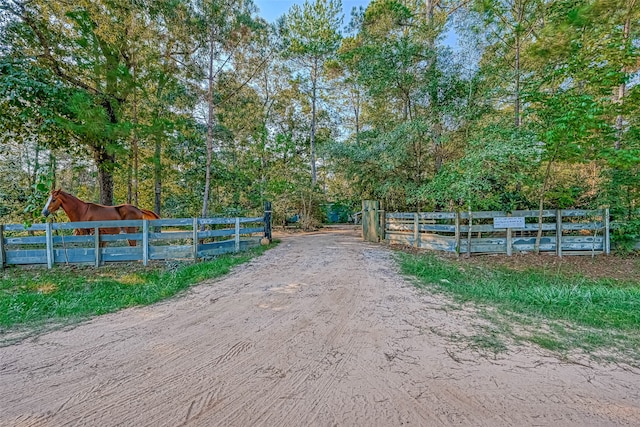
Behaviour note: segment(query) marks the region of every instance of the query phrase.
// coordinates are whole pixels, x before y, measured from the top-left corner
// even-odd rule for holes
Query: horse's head
[[[42,211],[42,215],[46,217],[51,214],[57,211],[60,207],[62,203],[61,193],[61,189],[51,191],[51,194],[46,203]]]

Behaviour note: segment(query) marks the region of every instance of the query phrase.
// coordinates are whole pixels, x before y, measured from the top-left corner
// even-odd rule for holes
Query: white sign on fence
[[[525,228],[525,217],[493,217],[493,226],[495,229],[512,228]]]

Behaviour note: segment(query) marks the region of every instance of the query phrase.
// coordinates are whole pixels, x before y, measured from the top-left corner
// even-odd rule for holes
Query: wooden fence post
[[[420,247],[420,243],[419,241],[420,237],[419,228],[419,215],[418,213],[414,213],[414,247],[418,248]]]
[[[471,255],[471,248],[472,228],[472,213],[470,209],[469,212],[468,224],[467,247],[467,253],[466,255],[469,259]]]
[[[562,257],[562,227],[563,229],[562,222],[562,210],[557,208],[556,213],[556,253],[558,257]]]
[[[235,252],[239,252],[240,250],[240,218],[236,216],[235,221]]]
[[[457,211],[455,217],[455,246],[456,256],[459,257],[461,248],[461,242],[460,221],[460,213],[461,212]]]
[[[4,269],[5,265],[5,258],[4,239],[4,235],[3,233],[4,229],[4,225],[0,224],[0,270]]]
[[[610,215],[609,208],[606,208],[603,215],[604,225],[605,228],[604,233],[605,234],[604,239],[604,251],[606,255],[610,255]]]
[[[264,233],[264,237],[268,239],[269,243],[273,242],[272,241],[272,230],[271,225],[272,207],[272,203],[268,201],[264,201],[264,225],[265,229]]]
[[[198,218],[196,217],[194,218],[193,219],[193,252],[194,262],[195,264],[198,260]]]
[[[507,256],[512,256],[512,229],[511,227],[507,227],[506,232],[506,252]],[[507,217],[511,217],[511,213],[507,213]]]
[[[143,220],[143,228],[142,245],[142,249],[143,265],[146,266],[148,265],[149,255],[149,227],[148,220]]]
[[[52,230],[52,226],[51,222],[47,222],[45,230],[46,238],[46,245],[47,265],[48,269],[52,269],[54,262],[53,241]]]
[[[99,228],[95,226],[94,231],[95,255],[95,267],[99,267],[100,266],[101,256],[100,239],[100,235]]]

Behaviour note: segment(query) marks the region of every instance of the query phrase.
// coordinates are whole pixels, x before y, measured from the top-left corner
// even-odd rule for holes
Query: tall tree
[[[256,27],[256,23],[251,16],[255,11],[255,7],[251,1],[241,0],[220,1],[216,0],[198,0],[196,4],[196,12],[198,17],[200,50],[197,54],[204,71],[203,79],[205,83],[203,93],[203,102],[205,110],[206,134],[206,158],[204,190],[202,208],[202,217],[208,216],[210,193],[211,189],[215,134],[219,122],[216,116],[216,109],[220,104],[236,94],[240,87],[248,82],[244,82],[238,87],[229,88],[228,93],[219,92],[218,80],[223,72],[234,66],[234,55],[241,46],[251,40],[252,32]]]
[[[440,170],[446,160],[452,156],[452,135],[465,124],[461,113],[467,98],[468,90],[447,50],[438,45],[437,41],[443,30],[443,22],[449,12],[432,4],[425,17],[424,4],[389,0],[378,0],[370,4],[363,16],[354,22],[359,26],[356,36],[345,40],[339,53],[343,69],[353,69],[358,85],[366,90],[367,130],[358,136],[359,147],[337,147],[336,155],[349,157],[354,162],[342,168],[352,172],[365,187],[363,192],[385,200],[388,206],[403,208],[409,203],[416,204],[421,198],[419,189],[430,181]]]
[[[194,45],[197,40],[193,37],[194,15],[193,11],[186,2],[159,2],[150,12],[150,17],[154,23],[153,27],[158,29],[157,38],[161,41],[147,57],[149,59],[144,68],[145,74],[141,76],[145,97],[148,102],[147,112],[148,116],[146,133],[153,145],[153,177],[154,209],[159,215],[162,205],[163,181],[163,147],[175,138],[179,125],[192,110],[196,96],[188,90],[184,80],[195,72],[197,64],[191,59],[196,51]],[[133,114],[138,112],[133,108]]]
[[[116,154],[122,146],[122,137],[127,132],[122,116],[122,106],[127,102],[131,81],[129,72],[128,39],[129,28],[127,18],[135,10],[135,4],[122,1],[107,2],[79,1],[72,4],[64,2],[30,1],[13,0],[5,7],[24,24],[26,54],[34,58],[40,66],[49,70],[66,85],[75,89],[76,93],[69,100],[67,113],[68,127],[92,150],[100,181],[100,201],[105,204],[113,204],[113,172],[116,165]]]
[[[132,2],[121,0],[80,1],[72,3],[61,1],[33,1],[13,0],[3,5],[3,10],[15,19],[13,38],[22,47],[20,55],[35,66],[47,71],[57,84],[65,88],[66,98],[56,110],[56,122],[72,135],[71,141],[89,147],[97,169],[101,203],[113,204],[115,170],[130,158],[136,162],[139,132],[130,137],[131,127],[139,128],[144,119],[140,118],[141,97],[149,101],[154,97],[149,88],[165,87],[167,82],[176,82],[178,69],[175,65],[180,56],[185,57],[181,47],[191,45],[183,36],[191,32],[175,25],[178,20],[166,19],[171,15],[181,14],[175,11],[187,9],[185,2]],[[127,155],[130,140],[133,151],[133,156]],[[168,112],[166,99],[162,108]],[[132,171],[132,180],[138,171]],[[159,55],[158,45],[164,52]]]
[[[535,39],[536,33],[544,24],[545,10],[551,3],[538,0],[506,0],[492,1],[478,0],[475,5],[475,9],[484,17],[484,29],[489,46],[485,54],[485,65],[489,67],[494,75],[493,84],[502,89],[504,93],[510,93],[510,104],[513,109],[513,122],[516,129],[522,125],[522,80],[524,75],[531,71],[524,62],[524,53],[527,48]],[[495,101],[502,103],[506,100],[500,98]],[[497,96],[502,97],[502,93]]]
[[[311,105],[310,132],[309,137],[310,149],[311,183],[315,186],[317,181],[316,137],[318,106],[321,93],[323,89],[322,85],[324,66],[336,54],[341,38],[340,28],[343,20],[341,0],[316,0],[312,2],[306,0],[302,6],[293,5],[280,24],[285,45],[285,56],[293,61],[296,65],[298,70],[304,75],[299,76],[310,83],[309,94]]]
[[[640,39],[640,11],[635,0],[594,0],[580,2],[556,1],[549,10],[546,25],[532,49],[534,56],[540,63],[541,73],[535,78],[542,83],[531,91],[535,117],[545,116],[570,117],[570,125],[581,130],[572,138],[571,145],[581,148],[562,160],[566,162],[592,164],[601,172],[601,187],[599,203],[610,205],[613,215],[629,220],[636,217],[635,208],[640,187],[637,175],[640,161],[638,137],[640,106],[637,101],[639,87],[634,82],[640,69],[640,51],[638,43]],[[547,100],[543,105],[537,104],[540,99]]]

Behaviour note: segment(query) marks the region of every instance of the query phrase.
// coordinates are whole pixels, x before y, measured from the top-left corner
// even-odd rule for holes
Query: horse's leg
[[[137,227],[127,227],[123,229],[125,230],[125,232],[129,234],[132,234],[137,232]],[[136,246],[137,243],[136,240],[128,240],[130,246]]]
[[[111,235],[115,234],[119,234],[120,230],[119,228],[100,228],[99,232],[100,232],[101,235],[105,235],[107,234]],[[101,240],[100,243],[100,247],[106,247],[107,242]]]

